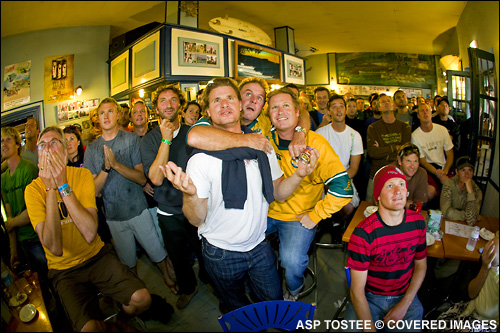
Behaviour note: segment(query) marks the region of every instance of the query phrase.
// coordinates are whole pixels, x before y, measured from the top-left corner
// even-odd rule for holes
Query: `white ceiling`
[[[215,17],[227,15],[253,24],[264,30],[274,42],[274,28],[288,26],[294,29],[296,44],[317,48],[317,54],[335,52],[394,52],[428,54],[440,54],[452,35],[462,12],[467,2],[463,1],[199,1],[199,28],[209,30],[208,21]],[[111,25],[110,39],[138,27],[154,21],[164,22],[165,12],[165,1],[1,1],[1,37],[40,30],[74,26],[99,25]]]

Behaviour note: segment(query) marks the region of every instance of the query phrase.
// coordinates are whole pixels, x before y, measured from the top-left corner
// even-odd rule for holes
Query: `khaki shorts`
[[[99,307],[98,292],[111,297],[122,304],[128,305],[132,296],[137,290],[145,288],[145,284],[125,265],[120,262],[111,244],[106,244],[99,252],[99,253],[87,261],[66,270],[49,270],[48,276],[58,294],[62,304],[72,324],[75,331],[81,331],[82,327],[90,320],[104,320],[103,315]]]

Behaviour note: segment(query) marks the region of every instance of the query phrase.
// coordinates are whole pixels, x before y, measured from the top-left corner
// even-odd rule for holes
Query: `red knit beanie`
[[[400,169],[393,165],[388,165],[379,169],[376,173],[373,180],[374,184],[374,188],[373,195],[374,200],[377,201],[381,191],[384,185],[389,179],[394,178],[400,178],[404,180],[406,186],[406,179],[404,173]]]

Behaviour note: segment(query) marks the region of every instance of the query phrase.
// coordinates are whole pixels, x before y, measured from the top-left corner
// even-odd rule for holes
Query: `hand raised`
[[[308,151],[310,155],[310,160],[309,164],[302,162],[299,157],[299,160],[298,167],[296,171],[297,175],[303,178],[307,176],[312,173],[316,166],[320,155],[319,151],[317,149],[313,149]]]
[[[38,162],[39,170],[39,176],[42,180],[46,188],[55,187],[57,188],[57,185],[50,169],[50,165],[48,161],[49,159],[49,154],[48,150],[45,149],[40,156],[39,163]]]
[[[66,168],[66,164],[57,153],[49,149],[48,152],[48,158],[47,162],[49,171],[50,171],[56,185],[56,186],[60,186],[67,183]]]
[[[170,161],[164,166],[158,166],[162,171],[164,175],[172,184],[175,188],[188,195],[196,195],[197,191],[196,187],[190,178],[186,173],[182,171],[182,168],[177,166],[174,162]]]
[[[162,136],[162,138],[167,140],[172,141],[173,139],[173,134],[175,130],[175,128],[174,124],[167,119],[162,119],[160,125],[160,129]]]

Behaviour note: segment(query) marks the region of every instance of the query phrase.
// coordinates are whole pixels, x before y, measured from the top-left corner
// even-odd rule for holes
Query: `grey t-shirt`
[[[108,176],[102,191],[106,213],[106,219],[116,221],[125,221],[141,214],[143,210],[147,208],[147,203],[140,185],[125,178],[112,168]],[[140,152],[140,139],[136,134],[127,132],[120,130],[114,139],[106,141],[101,136],[89,145],[86,150],[84,158],[84,167],[89,169],[93,175],[98,175],[104,167],[104,144],[112,150],[117,161],[127,167],[132,169],[137,165],[142,163]]]

